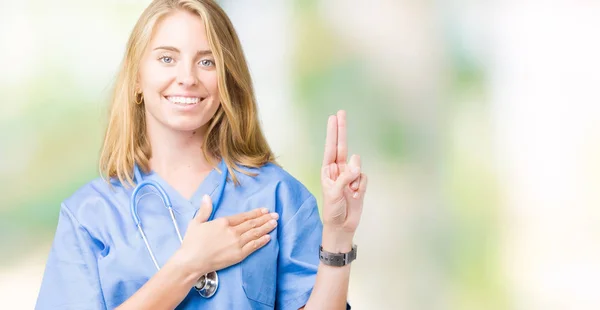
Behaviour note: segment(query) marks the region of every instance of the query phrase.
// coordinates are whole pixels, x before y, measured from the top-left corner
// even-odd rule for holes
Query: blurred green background
[[[600,173],[600,111],[597,92],[600,44],[597,38],[599,3],[547,4],[493,1],[325,0],[219,1],[230,16],[240,36],[254,80],[262,123],[280,163],[320,199],[319,176],[327,117],[342,108],[348,111],[350,152],[362,155],[363,169],[370,177],[364,212],[356,239],[361,251],[353,267],[349,297],[354,309],[599,309],[600,295],[591,288],[600,286],[600,237],[597,187]],[[148,1],[33,0],[0,2],[0,132],[0,302],[12,309],[33,309],[61,202],[88,181],[98,176],[97,163],[106,117],[108,96],[130,31]]]

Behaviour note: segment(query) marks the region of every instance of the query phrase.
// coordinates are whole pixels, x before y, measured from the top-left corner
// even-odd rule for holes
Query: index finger
[[[268,213],[268,209],[266,208],[259,208],[243,213],[242,213],[226,217],[230,226],[236,226],[248,220],[256,218]]]
[[[326,140],[323,161],[323,166],[326,166],[332,163],[335,163],[336,159],[337,145],[337,118],[335,115],[331,115],[328,119]]]

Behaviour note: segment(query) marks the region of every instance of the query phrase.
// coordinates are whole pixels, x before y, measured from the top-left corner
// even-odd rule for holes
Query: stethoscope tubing
[[[180,244],[182,243],[182,236],[177,223],[173,210],[172,204],[168,195],[161,185],[151,180],[142,181],[141,173],[137,164],[134,167],[134,173],[135,181],[141,181],[134,189],[130,198],[130,211],[134,222],[142,238],[154,264],[157,270],[160,270],[160,266],[149,243],[148,239],[143,229],[141,221],[138,214],[138,205],[137,196],[141,189],[147,186],[153,188],[157,191],[156,195],[160,197],[164,205],[168,210]],[[212,297],[216,292],[219,280],[215,270],[201,277],[195,287],[201,296],[208,298]],[[223,195],[227,179],[227,174],[228,170],[223,161],[220,162],[220,168],[222,176],[219,188],[216,192],[216,197],[213,202],[213,206],[211,214],[208,220],[212,220]]]

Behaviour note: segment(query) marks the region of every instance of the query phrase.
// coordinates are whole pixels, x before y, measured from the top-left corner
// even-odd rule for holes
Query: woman
[[[214,2],[207,0],[155,0],[144,12],[133,29],[115,87],[110,116],[100,160],[102,178],[85,185],[61,205],[59,222],[37,303],[36,309],[259,309],[345,309],[350,268],[348,260],[336,267],[328,258],[339,253],[353,253],[352,240],[360,217],[367,179],[360,171],[359,156],[353,156],[347,165],[345,115],[343,111],[329,118],[321,180],[324,194],[323,225],[320,219],[315,199],[305,187],[279,167],[260,129],[250,76],[238,38],[227,16]],[[130,200],[135,184],[152,180],[163,187],[173,206],[174,223],[153,189],[146,187],[137,194],[138,212],[145,236],[138,229],[130,211]],[[193,287],[203,275],[217,270],[219,286],[213,297],[203,298]],[[184,234],[182,242],[178,239],[173,224]]]

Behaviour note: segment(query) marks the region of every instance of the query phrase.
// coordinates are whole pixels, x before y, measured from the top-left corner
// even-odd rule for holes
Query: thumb
[[[335,188],[336,192],[341,193],[342,193],[345,188],[360,175],[360,167],[354,166],[349,166],[349,169],[346,169],[338,178],[335,183]]]
[[[200,223],[202,223],[206,222],[209,218],[212,212],[213,207],[212,206],[212,201],[209,195],[204,195],[202,199],[202,201],[201,205],[194,218],[194,220]]]
[[[352,155],[347,166],[347,168],[351,170],[355,167],[361,168],[361,160],[359,155]],[[350,187],[352,190],[356,191],[359,189],[360,179],[360,172],[358,177],[351,182]]]

